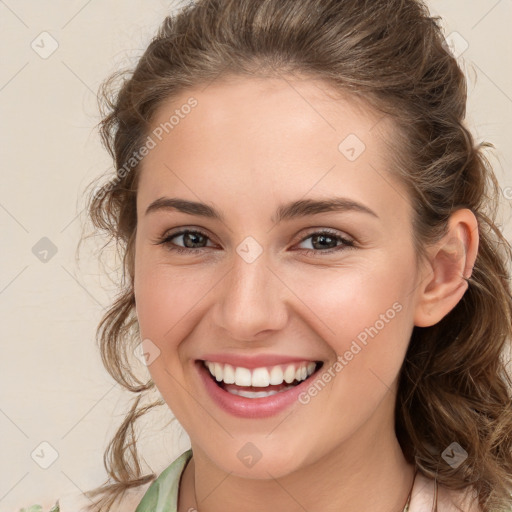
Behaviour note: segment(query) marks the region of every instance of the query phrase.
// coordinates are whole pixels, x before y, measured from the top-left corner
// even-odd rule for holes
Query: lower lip
[[[308,388],[311,383],[311,379],[317,372],[314,373],[304,381],[290,389],[266,397],[254,398],[248,398],[232,394],[218,386],[201,360],[196,363],[201,378],[209,394],[215,403],[225,411],[237,417],[250,418],[263,418],[272,416],[282,411],[294,403],[298,403],[298,398],[300,394]]]

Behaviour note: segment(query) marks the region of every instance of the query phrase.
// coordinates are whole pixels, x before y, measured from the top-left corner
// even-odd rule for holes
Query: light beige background
[[[0,0],[0,36],[2,44],[2,65],[0,69],[1,151],[0,223],[3,241],[0,264],[0,305],[2,316],[2,337],[0,419],[0,512],[10,512],[37,502],[49,507],[62,494],[93,488],[106,478],[101,457],[107,442],[122,419],[130,397],[118,388],[103,369],[93,337],[104,307],[114,298],[115,290],[95,261],[94,242],[88,242],[78,266],[74,258],[83,219],[83,189],[92,179],[106,171],[112,165],[100,144],[95,126],[99,119],[95,97],[99,83],[114,70],[131,64],[141,54],[165,14],[178,6],[178,2],[159,0],[82,0],[41,2],[25,0]],[[443,17],[446,35],[456,42],[454,51],[463,52],[459,59],[469,79],[468,119],[478,141],[490,140],[498,150],[492,159],[503,190],[504,212],[502,223],[509,238],[512,231],[509,215],[512,202],[512,30],[512,3],[507,0],[430,0],[431,11]],[[157,473],[188,446],[188,437],[168,429],[158,434],[165,422],[149,425],[143,436],[146,459]],[[46,236],[58,251],[44,262],[34,253]],[[41,32],[49,33],[59,47],[48,57],[52,41]],[[51,462],[54,451],[59,455],[47,469],[40,467]]]

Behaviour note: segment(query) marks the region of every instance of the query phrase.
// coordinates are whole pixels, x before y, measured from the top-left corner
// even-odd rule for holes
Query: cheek
[[[201,324],[201,319],[205,313],[205,307],[208,297],[208,293],[219,279],[211,272],[201,271],[198,267],[172,266],[154,258],[145,260],[141,257],[136,263],[134,289],[141,340],[149,339],[154,345],[159,356],[147,367],[158,389],[173,411],[189,410],[192,405],[188,395],[176,391],[187,387],[186,373],[190,362],[185,347],[189,345],[181,343],[192,336],[195,328]]]
[[[157,348],[153,350],[158,354],[148,366],[148,371],[162,396],[173,412],[183,418],[192,417],[196,414],[194,402],[187,393],[180,392],[187,387],[184,363],[180,358],[180,343],[191,333],[191,323],[197,323],[197,305],[204,293],[204,280],[195,274],[193,268],[189,271],[141,258],[136,264],[134,289],[141,340],[149,339]]]
[[[295,272],[294,277],[294,291],[310,308],[317,318],[325,333],[330,333],[332,339],[355,337],[360,332],[379,321],[383,315],[387,318],[395,319],[396,310],[405,308],[412,298],[413,276],[406,264],[401,268],[383,262],[376,264],[367,261],[349,268],[337,269],[330,271],[320,270],[315,272]],[[398,302],[401,306],[393,307]]]
[[[369,373],[372,380],[378,378],[370,373],[371,369],[388,384],[392,382],[404,358],[413,325],[413,310],[412,306],[414,274],[413,267],[408,264],[409,258],[407,254],[398,260],[389,256],[375,259],[370,263],[368,259],[362,264],[347,268],[328,271],[318,271],[313,278],[311,273],[295,273],[294,290],[314,314],[310,316],[310,321],[327,345],[335,352],[342,367],[338,365],[334,373],[344,372],[356,380],[367,378]]]
[[[300,287],[301,297],[307,297],[307,304],[315,313],[316,330],[334,353],[333,360],[322,368],[317,378],[300,398],[302,404],[306,404],[303,421],[315,423],[319,414],[323,417],[323,438],[328,439],[349,435],[368,419],[384,400],[391,400],[389,390],[393,388],[403,362],[412,330],[411,284],[412,279],[410,267],[404,264],[403,269],[392,273],[383,260],[380,265],[370,268],[366,265],[351,270],[334,272],[329,276],[316,279],[314,287],[307,287],[307,278]]]
[[[148,337],[160,344],[165,340],[166,347],[177,337],[172,331],[179,328],[179,324],[186,320],[188,313],[194,314],[194,305],[199,304],[206,291],[212,286],[213,281],[211,273],[200,272],[197,268],[169,265],[154,257],[145,257],[142,253],[135,263],[135,277],[134,288],[137,312],[141,332],[141,336]]]

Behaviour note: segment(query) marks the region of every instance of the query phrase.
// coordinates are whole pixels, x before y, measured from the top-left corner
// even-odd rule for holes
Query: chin
[[[286,448],[282,448],[285,440],[274,439],[275,443],[263,440],[247,441],[243,443],[235,442],[235,446],[222,448],[217,452],[208,456],[214,464],[225,472],[241,478],[265,480],[284,477],[301,469],[307,464],[304,458],[306,451],[304,445],[300,443],[293,445],[288,440]],[[233,454],[226,457],[227,452]],[[296,457],[300,454],[300,458]]]

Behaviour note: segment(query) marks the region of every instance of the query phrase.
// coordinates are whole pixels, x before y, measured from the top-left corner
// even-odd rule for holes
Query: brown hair
[[[89,494],[104,496],[97,504],[105,511],[126,489],[153,480],[155,475],[142,475],[136,448],[135,420],[162,400],[141,407],[141,397],[154,389],[153,381],[142,382],[131,369],[130,356],[139,339],[133,288],[134,241],[137,223],[136,200],[140,149],[147,139],[154,114],[162,103],[191,88],[226,75],[276,77],[286,74],[320,79],[340,92],[359,99],[394,121],[394,169],[409,191],[414,211],[415,244],[418,252],[444,234],[449,216],[459,208],[470,208],[479,222],[480,246],[468,289],[457,306],[435,326],[414,329],[400,375],[395,414],[397,436],[406,458],[425,475],[454,490],[473,485],[483,512],[510,510],[512,487],[512,431],[511,382],[503,357],[512,332],[512,302],[507,264],[512,255],[511,247],[495,224],[500,188],[483,150],[493,144],[476,144],[465,123],[466,78],[446,46],[440,23],[420,0],[200,0],[165,20],[132,73],[118,73],[106,81],[101,92],[103,114],[100,134],[116,165],[117,173],[90,197],[88,207],[93,226],[109,235],[124,260],[121,293],[100,322],[97,333],[103,362],[115,381],[137,395],[132,408],[105,452],[104,462],[112,481]],[[468,459],[455,470],[442,459],[441,452],[456,440],[468,453]]]

